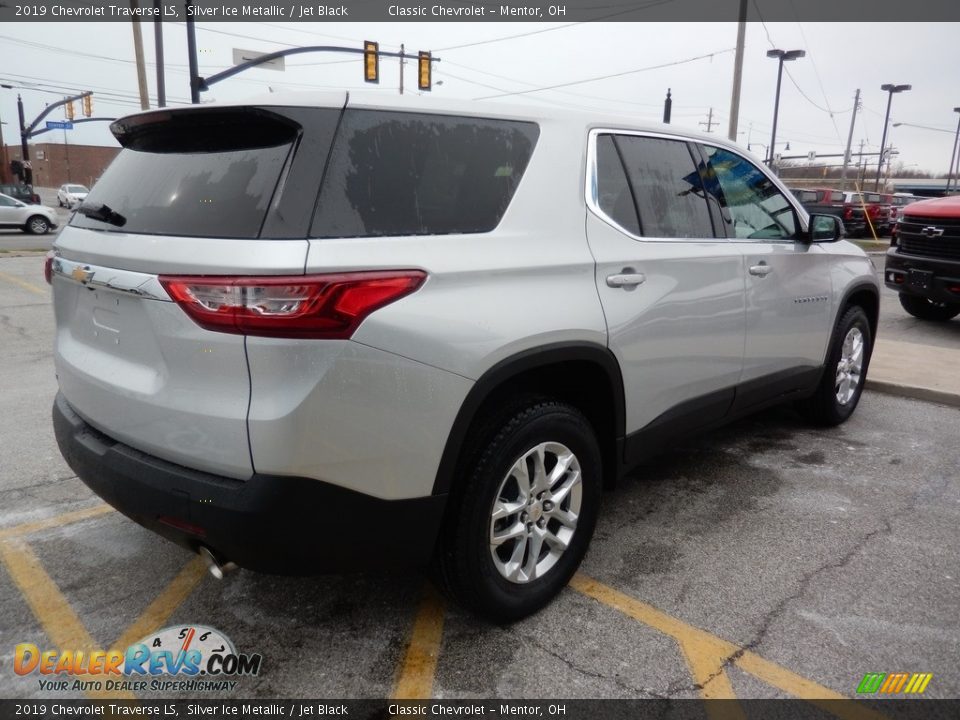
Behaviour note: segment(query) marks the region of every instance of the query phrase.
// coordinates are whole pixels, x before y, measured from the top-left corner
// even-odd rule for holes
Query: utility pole
[[[860,90],[859,87],[856,91],[855,99],[849,131],[848,137],[841,174],[840,189],[846,190],[846,182],[847,168],[851,158],[851,151],[852,139],[854,131],[856,117],[859,107]]]
[[[713,116],[713,109],[714,108],[710,107],[708,115],[708,120],[705,122],[702,121],[698,124],[706,127],[706,132],[711,134],[713,125],[719,125],[719,121],[715,122],[712,120]]]
[[[19,93],[17,99],[20,130],[21,144],[21,163],[29,163],[29,153],[23,103]],[[25,165],[21,171],[20,180],[25,183],[32,184],[32,170]]]
[[[63,130],[64,142],[65,157],[66,173],[66,178],[69,183],[72,179],[71,174],[69,157],[68,142],[67,133],[66,129]]]
[[[670,124],[671,120],[672,108],[672,99],[671,90],[672,89],[668,88],[666,96],[664,103],[663,120],[663,124]]]
[[[132,26],[136,65],[141,108],[142,110],[146,110],[150,108],[144,61],[143,44],[139,18],[137,12],[139,9],[139,0],[130,0],[130,6],[133,13]]]
[[[161,108],[166,107],[164,54],[162,20],[162,0],[154,0],[154,6],[156,13],[156,17],[154,21],[154,33],[157,85],[157,106]]]
[[[6,183],[8,178],[7,176],[9,165],[7,157],[6,147],[3,141],[2,132],[2,127],[4,123],[0,119],[0,182]]]
[[[404,81],[405,49],[405,45],[401,43],[399,66],[400,64],[400,71],[399,94],[403,96],[404,90]]]
[[[192,5],[192,0],[185,0],[186,23],[190,85],[191,104],[199,104],[200,83],[197,54],[195,23],[193,16],[190,9]]]
[[[866,166],[864,163],[863,149],[865,142],[862,138],[860,141],[860,147],[858,161],[858,189],[862,189],[864,183],[866,178]]]
[[[747,8],[748,0],[740,0],[739,17],[732,92],[728,130],[728,139],[736,143],[738,133],[738,121],[741,89],[745,39]]]

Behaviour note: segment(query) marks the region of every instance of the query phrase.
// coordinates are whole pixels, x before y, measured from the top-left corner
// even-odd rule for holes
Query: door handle
[[[646,278],[644,274],[633,272],[631,268],[625,268],[623,272],[619,274],[615,274],[607,276],[606,283],[610,288],[620,288],[631,289],[645,282]]]
[[[767,263],[762,261],[756,265],[750,266],[749,270],[750,274],[756,276],[760,277],[764,277],[770,273],[774,269],[772,267],[766,264]]]

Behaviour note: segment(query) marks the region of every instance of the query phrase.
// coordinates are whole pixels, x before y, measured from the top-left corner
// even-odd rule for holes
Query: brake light
[[[48,284],[52,284],[52,264],[55,256],[52,250],[47,253],[45,257],[44,268],[44,279]]]
[[[843,220],[848,220],[852,219],[853,215],[853,208],[850,206],[845,206],[843,216]]]
[[[171,296],[198,325],[212,331],[270,337],[343,339],[350,337],[367,316],[376,310],[415,291],[425,281],[426,273],[419,270],[397,270],[297,276],[252,277],[242,276],[160,276],[159,281]]]

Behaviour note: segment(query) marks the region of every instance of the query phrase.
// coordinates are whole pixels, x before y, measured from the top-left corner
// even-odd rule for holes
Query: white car
[[[70,208],[81,203],[87,196],[89,192],[88,188],[82,185],[69,183],[61,186],[58,191],[58,202],[60,206]]]
[[[25,232],[36,234],[44,234],[58,225],[56,214],[52,209],[41,205],[29,205],[7,195],[0,194],[0,228],[7,229],[20,229]]]

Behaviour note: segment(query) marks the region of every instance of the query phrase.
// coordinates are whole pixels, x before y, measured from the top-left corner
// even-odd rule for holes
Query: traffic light
[[[67,120],[74,121],[74,113],[73,100],[66,102],[65,106],[65,112]]]
[[[366,82],[375,83],[379,83],[379,46],[377,42],[369,41],[364,41],[364,78]]]
[[[92,117],[92,95],[87,95],[82,98],[83,114],[87,117]]]
[[[420,51],[418,55],[418,86],[420,90],[430,91],[432,84],[432,71],[431,52]]]

